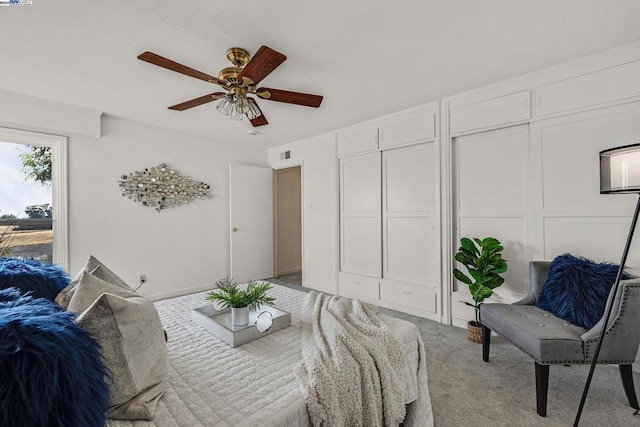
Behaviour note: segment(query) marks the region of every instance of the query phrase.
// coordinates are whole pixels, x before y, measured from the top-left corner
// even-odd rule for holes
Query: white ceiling
[[[116,116],[239,143],[273,146],[309,137],[539,69],[640,40],[640,0],[331,0],[317,1],[285,0],[146,0],[124,1],[73,0],[33,0],[33,6],[0,7],[0,27],[3,37],[0,49],[0,89],[94,109]],[[213,102],[183,112],[169,111],[167,107],[217,90],[216,86],[142,62],[135,57],[146,49],[214,76],[220,68],[230,65],[225,56],[227,48],[238,45],[254,53],[263,43],[287,55],[288,59],[262,82],[264,86],[323,95],[324,100],[319,110],[263,100],[259,104],[270,124],[257,129],[258,136],[249,137],[250,122],[234,122],[218,114]]]

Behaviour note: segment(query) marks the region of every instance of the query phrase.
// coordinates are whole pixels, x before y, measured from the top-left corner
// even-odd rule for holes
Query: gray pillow
[[[66,307],[67,311],[81,313],[91,305],[104,293],[121,296],[126,298],[140,296],[130,288],[111,284],[97,277],[93,274],[83,270],[77,277],[77,282],[70,297],[68,306]]]
[[[153,418],[158,401],[165,391],[168,374],[168,355],[160,319],[152,302],[141,296],[121,296],[103,292],[92,304],[77,317],[77,323],[91,334],[101,344],[106,363],[112,374],[110,382],[110,407],[107,414],[108,418],[133,420],[140,419],[149,420]],[[81,280],[73,298],[86,291]]]
[[[61,293],[56,301],[70,311],[80,313],[75,321],[90,333],[101,345],[106,363],[112,374],[109,384],[110,388],[110,407],[107,414],[108,418],[135,420],[139,419],[152,420],[159,399],[165,391],[168,374],[168,358],[165,337],[159,316],[152,302],[138,294],[113,272],[93,257],[90,257],[83,269]]]
[[[56,297],[55,302],[65,309],[68,309],[70,301],[74,294],[79,280],[83,272],[88,272],[106,282],[127,289],[132,289],[123,280],[96,258],[92,254],[88,259],[80,272],[72,280],[69,285],[62,290]]]

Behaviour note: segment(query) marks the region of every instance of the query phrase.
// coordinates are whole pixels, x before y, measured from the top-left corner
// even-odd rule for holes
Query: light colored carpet
[[[418,326],[426,347],[429,385],[436,427],[511,427],[530,426],[569,427],[573,424],[589,369],[589,365],[552,365],[550,370],[547,418],[539,417],[536,412],[534,361],[501,337],[492,337],[490,363],[482,362],[482,345],[468,341],[465,329],[445,325],[406,314],[381,308],[380,313],[410,321]],[[596,369],[580,424],[584,427],[611,427],[640,426],[640,415],[635,415],[625,396],[616,365],[599,365]],[[640,374],[634,374],[635,389],[640,390]],[[290,286],[296,289],[306,291],[310,290],[299,286]]]

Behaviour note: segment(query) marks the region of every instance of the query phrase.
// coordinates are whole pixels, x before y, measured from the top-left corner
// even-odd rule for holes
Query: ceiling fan
[[[262,126],[268,124],[267,120],[253,97],[247,95],[254,95],[259,98],[269,100],[317,108],[323,100],[323,96],[263,87],[257,88],[257,84],[261,81],[286,60],[286,56],[266,46],[261,46],[252,58],[247,50],[235,47],[227,50],[227,57],[233,65],[222,69],[216,77],[201,72],[151,52],[147,51],[139,55],[138,59],[176,72],[215,84],[223,88],[227,92],[215,92],[168,107],[173,110],[182,111],[220,99],[216,108],[222,114],[236,120],[242,120],[243,115],[247,116],[254,127]]]

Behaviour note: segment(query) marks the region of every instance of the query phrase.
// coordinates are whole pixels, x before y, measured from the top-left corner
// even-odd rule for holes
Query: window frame
[[[67,180],[68,172],[67,148],[68,138],[64,136],[0,127],[0,142],[4,142],[31,145],[50,147],[52,151],[52,209],[53,249],[53,262],[68,271],[69,265],[68,208],[68,184]]]

